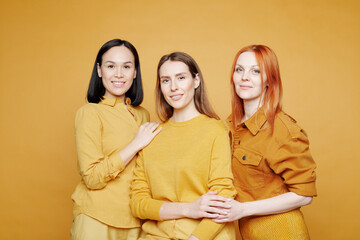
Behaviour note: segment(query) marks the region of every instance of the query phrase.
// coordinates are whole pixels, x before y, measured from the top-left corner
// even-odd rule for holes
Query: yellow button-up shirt
[[[83,213],[108,225],[120,228],[131,228],[140,226],[139,220],[132,216],[129,206],[130,197],[129,192],[136,156],[126,167],[118,152],[131,142],[141,124],[149,120],[149,114],[143,107],[132,107],[130,104],[130,99],[126,99],[126,107],[123,103],[120,98],[105,97],[99,104],[89,103],[80,108],[77,112],[75,122],[75,128],[76,146],[78,158],[78,166],[81,177],[81,180],[72,196],[74,202],[73,217]]]
[[[309,149],[309,141],[306,134],[302,128],[297,125],[295,120],[283,112],[279,112],[275,117],[274,128],[273,135],[271,132],[262,108],[261,108],[249,119],[235,129],[233,128],[232,119],[232,115],[227,119],[227,123],[231,131],[232,141],[232,168],[234,176],[234,184],[238,193],[236,199],[241,202],[258,200],[273,197],[290,191],[305,196],[316,196],[315,180],[316,180],[315,170],[316,166]]]

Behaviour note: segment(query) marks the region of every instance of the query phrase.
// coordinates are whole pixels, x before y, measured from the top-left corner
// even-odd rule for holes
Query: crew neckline
[[[171,118],[167,121],[170,125],[175,126],[184,126],[189,125],[206,118],[207,116],[203,114],[201,114],[191,119],[184,121],[180,122],[176,122],[171,119]]]

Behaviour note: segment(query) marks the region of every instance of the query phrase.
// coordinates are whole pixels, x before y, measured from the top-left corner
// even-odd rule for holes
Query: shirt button
[[[242,158],[242,160],[246,160],[246,156],[244,155]]]
[[[246,128],[246,126],[244,122],[242,125],[243,128]]]
[[[239,146],[240,144],[240,139],[238,142]]]

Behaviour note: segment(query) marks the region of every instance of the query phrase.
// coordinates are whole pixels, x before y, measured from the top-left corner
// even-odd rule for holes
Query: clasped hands
[[[210,191],[200,197],[195,201],[191,203],[189,209],[188,208],[189,214],[188,212],[189,217],[196,219],[197,218],[209,218],[218,223],[232,222],[242,217],[241,215],[243,211],[243,205],[239,202],[230,198],[223,197],[218,195],[216,191]]]

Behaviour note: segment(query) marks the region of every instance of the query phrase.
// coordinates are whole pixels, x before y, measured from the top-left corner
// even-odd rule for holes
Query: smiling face
[[[267,78],[265,72],[263,75],[263,81],[261,78],[260,68],[256,59],[255,53],[251,52],[242,52],[238,58],[236,63],[235,68],[233,75],[233,81],[237,95],[245,102],[254,102],[258,104],[261,98],[261,95],[265,93],[266,89],[267,82]]]
[[[188,66],[184,63],[180,61],[172,61],[168,60],[160,67],[159,71],[160,83],[161,91],[167,103],[174,108],[174,111],[185,110],[193,111],[195,109],[194,98],[195,88],[199,87],[200,81],[196,75],[195,79],[190,72]]]
[[[102,82],[106,90],[104,96],[111,97],[119,97],[124,101],[125,97],[125,93],[129,90],[133,82],[133,80],[136,76],[135,62],[134,57],[132,53],[129,49],[124,46],[117,46],[111,48],[103,54],[102,59],[102,65],[97,67],[99,77],[102,77]]]

